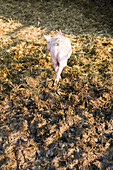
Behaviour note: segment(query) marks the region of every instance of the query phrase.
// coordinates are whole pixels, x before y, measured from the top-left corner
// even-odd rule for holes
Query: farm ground
[[[102,169],[113,170],[113,37],[112,21],[113,17],[112,11],[113,7],[110,1],[98,0],[100,1],[76,0],[75,2],[63,1],[43,1],[1,0],[0,7],[0,90],[0,170],[19,169],[29,169],[38,170],[48,169],[52,170],[56,169],[60,170],[87,169]],[[55,35],[60,28],[64,36],[69,37],[72,45],[73,53],[68,61],[68,65],[64,69],[59,84],[54,87],[53,82],[55,75],[52,65],[49,53],[45,53],[44,48],[46,44],[43,33],[50,35]]]

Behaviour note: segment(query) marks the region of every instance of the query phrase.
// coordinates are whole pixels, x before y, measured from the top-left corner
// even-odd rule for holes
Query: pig
[[[60,76],[63,69],[67,64],[67,61],[71,55],[72,51],[71,43],[70,43],[69,39],[63,36],[61,31],[60,29],[56,37],[51,37],[44,35],[45,38],[47,42],[47,46],[45,48],[46,51],[50,51],[52,63],[53,65],[53,67],[56,73],[56,77],[54,83],[55,86],[59,81]]]

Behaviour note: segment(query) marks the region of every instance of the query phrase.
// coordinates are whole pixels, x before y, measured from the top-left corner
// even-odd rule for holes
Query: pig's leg
[[[55,71],[57,74],[58,69],[58,65],[53,65]]]
[[[52,63],[55,71],[57,74],[58,68],[58,64],[57,60],[53,59],[52,58]]]
[[[58,70],[57,71],[55,80],[54,85],[56,85],[58,83],[61,73],[63,69],[67,64],[67,62],[65,63],[59,64]]]

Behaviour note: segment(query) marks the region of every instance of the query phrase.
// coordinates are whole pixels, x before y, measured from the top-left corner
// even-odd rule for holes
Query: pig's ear
[[[59,30],[59,31],[57,35],[58,36],[62,36],[62,33],[60,29]]]
[[[59,34],[62,35],[62,33],[60,29],[59,30]]]
[[[51,41],[51,37],[44,35],[44,36],[47,41],[47,42]]]

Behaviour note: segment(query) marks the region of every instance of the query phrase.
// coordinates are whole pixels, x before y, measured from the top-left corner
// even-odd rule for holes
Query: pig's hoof
[[[55,78],[54,85],[57,85],[59,81],[59,78]]]
[[[55,80],[54,85],[55,86],[59,83],[57,82],[59,81]]]
[[[58,85],[57,84],[57,82],[54,82],[54,86]]]

